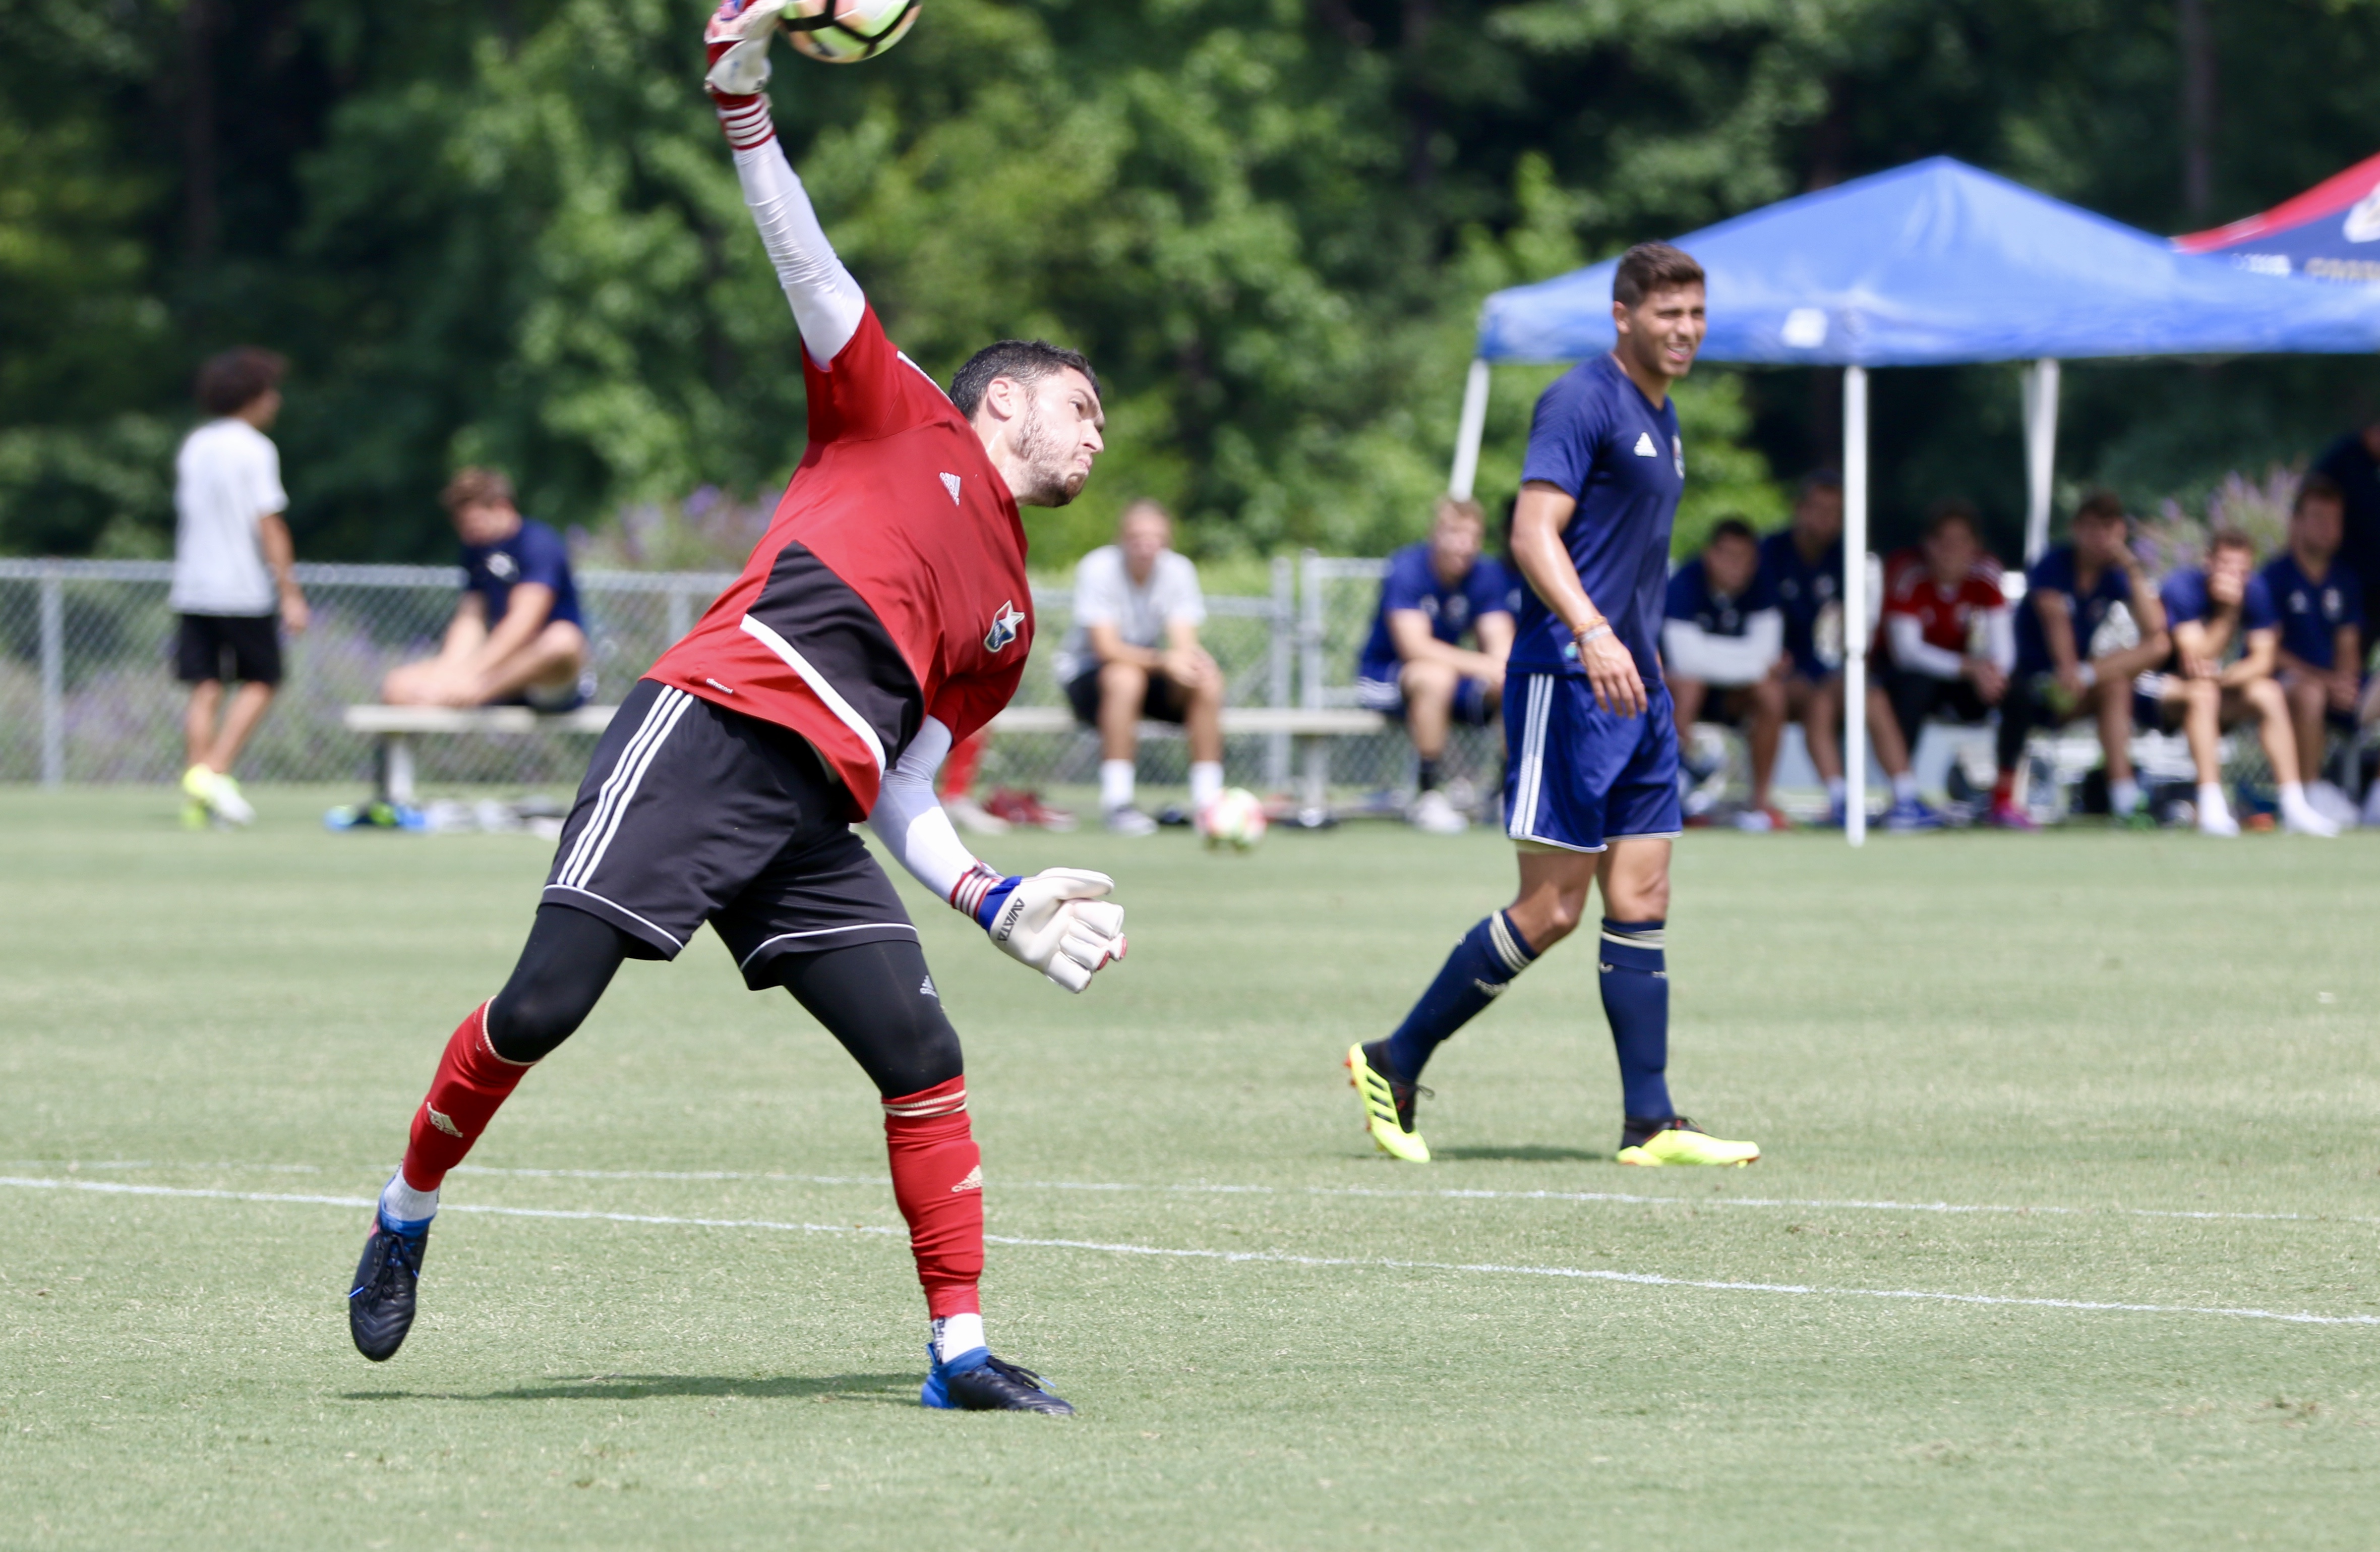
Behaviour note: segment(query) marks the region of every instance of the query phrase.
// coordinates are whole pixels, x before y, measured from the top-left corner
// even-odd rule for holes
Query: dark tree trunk
[[[2213,204],[2213,142],[2217,104],[2216,61],[2207,0],[2178,0],[2178,44],[2180,56],[2183,203],[2193,223],[2207,219]]]
[[[185,84],[183,123],[185,242],[189,259],[203,260],[212,255],[219,235],[213,0],[186,0],[182,21]]]

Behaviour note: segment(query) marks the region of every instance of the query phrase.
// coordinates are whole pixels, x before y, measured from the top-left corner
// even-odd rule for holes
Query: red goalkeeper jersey
[[[1944,589],[1921,563],[1900,573],[1891,586],[1884,607],[1887,615],[1908,615],[1919,620],[1923,640],[1930,645],[1965,657],[1975,650],[1972,634],[1974,621],[1983,615],[2007,605],[1998,583],[1998,568],[1987,561],[1978,561],[1956,587]]]
[[[856,818],[872,810],[882,776],[930,715],[962,739],[989,721],[1015,693],[1034,632],[1025,533],[1016,504],[975,432],[941,388],[888,341],[871,307],[828,370],[804,357],[809,444],[766,533],[737,579],[646,675],[726,708],[800,732],[821,752],[850,794]]]

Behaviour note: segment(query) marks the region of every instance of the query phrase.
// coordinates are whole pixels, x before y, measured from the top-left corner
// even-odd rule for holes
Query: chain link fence
[[[172,567],[164,562],[0,560],[0,782],[171,782],[182,769],[185,690],[174,678],[175,614],[166,606]],[[463,580],[457,568],[308,565],[297,568],[313,615],[309,631],[287,645],[285,678],[273,709],[241,759],[243,778],[273,782],[370,782],[373,739],[342,726],[346,707],[376,702],[382,678],[397,664],[435,652]],[[1269,595],[1209,595],[1202,639],[1225,671],[1231,705],[1353,705],[1354,664],[1371,618],[1385,562],[1308,556],[1274,561]],[[577,575],[603,702],[614,702],[733,579],[728,573],[584,571]],[[423,783],[564,787],[578,779],[589,748],[586,735],[536,732],[420,739],[417,773]],[[1078,731],[996,736],[982,765],[982,784],[1037,788],[1092,782],[1098,761],[1095,739]],[[1342,788],[1402,788],[1411,774],[1410,746],[1393,730],[1382,736],[1313,739],[1328,783]],[[1036,587],[1038,646],[1016,703],[1058,706],[1064,699],[1050,663],[1072,617],[1070,588]],[[1231,738],[1225,758],[1232,781],[1280,790],[1293,778],[1289,739],[1264,735]],[[1143,740],[1142,778],[1159,785],[1186,780],[1186,751],[1178,737]],[[1497,740],[1470,734],[1458,743],[1456,765],[1492,780]]]

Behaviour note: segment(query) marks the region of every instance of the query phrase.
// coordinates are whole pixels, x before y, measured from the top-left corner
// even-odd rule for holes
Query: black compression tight
[[[779,981],[845,1047],[886,1097],[917,1093],[963,1074],[960,1043],[933,990],[921,947],[912,940],[865,944],[778,960]],[[514,1063],[539,1061],[576,1032],[599,1001],[625,958],[650,956],[643,945],[588,912],[552,904],[540,906],[516,970],[490,1008],[487,1031],[497,1055]]]

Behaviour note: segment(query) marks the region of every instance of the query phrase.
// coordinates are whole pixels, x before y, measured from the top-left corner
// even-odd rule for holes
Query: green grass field
[[[707,938],[674,965],[630,964],[588,1028],[528,1082],[446,1197],[410,1345],[377,1368],[350,1350],[340,1302],[367,1218],[445,1033],[509,968],[548,857],[531,839],[323,834],[321,792],[261,790],[254,833],[184,834],[163,793],[12,791],[0,809],[0,1546],[102,1547],[1351,1546],[1636,1548],[2369,1546],[2380,1509],[2380,844],[2093,834],[1881,838],[1859,855],[1825,837],[1696,835],[1681,846],[1672,934],[1674,1087],[1689,1112],[1768,1150],[1757,1167],[1719,1176],[1615,1167],[1617,1087],[1585,943],[1555,954],[1440,1055],[1424,1122],[1442,1162],[1415,1170],[1371,1152],[1336,1059],[1392,1024],[1453,937],[1509,888],[1510,852],[1489,835],[1442,842],[1380,828],[1275,837],[1251,858],[1204,856],[1183,838],[1013,837],[995,861],[1110,868],[1132,915],[1133,957],[1076,1000],[1025,973],[932,901],[917,904],[940,986],[965,1038],[994,1243],[985,1293],[993,1340],[1082,1408],[1074,1421],[921,1411],[922,1312],[883,1170],[874,1096],[849,1060],[781,994],[749,995]]]

